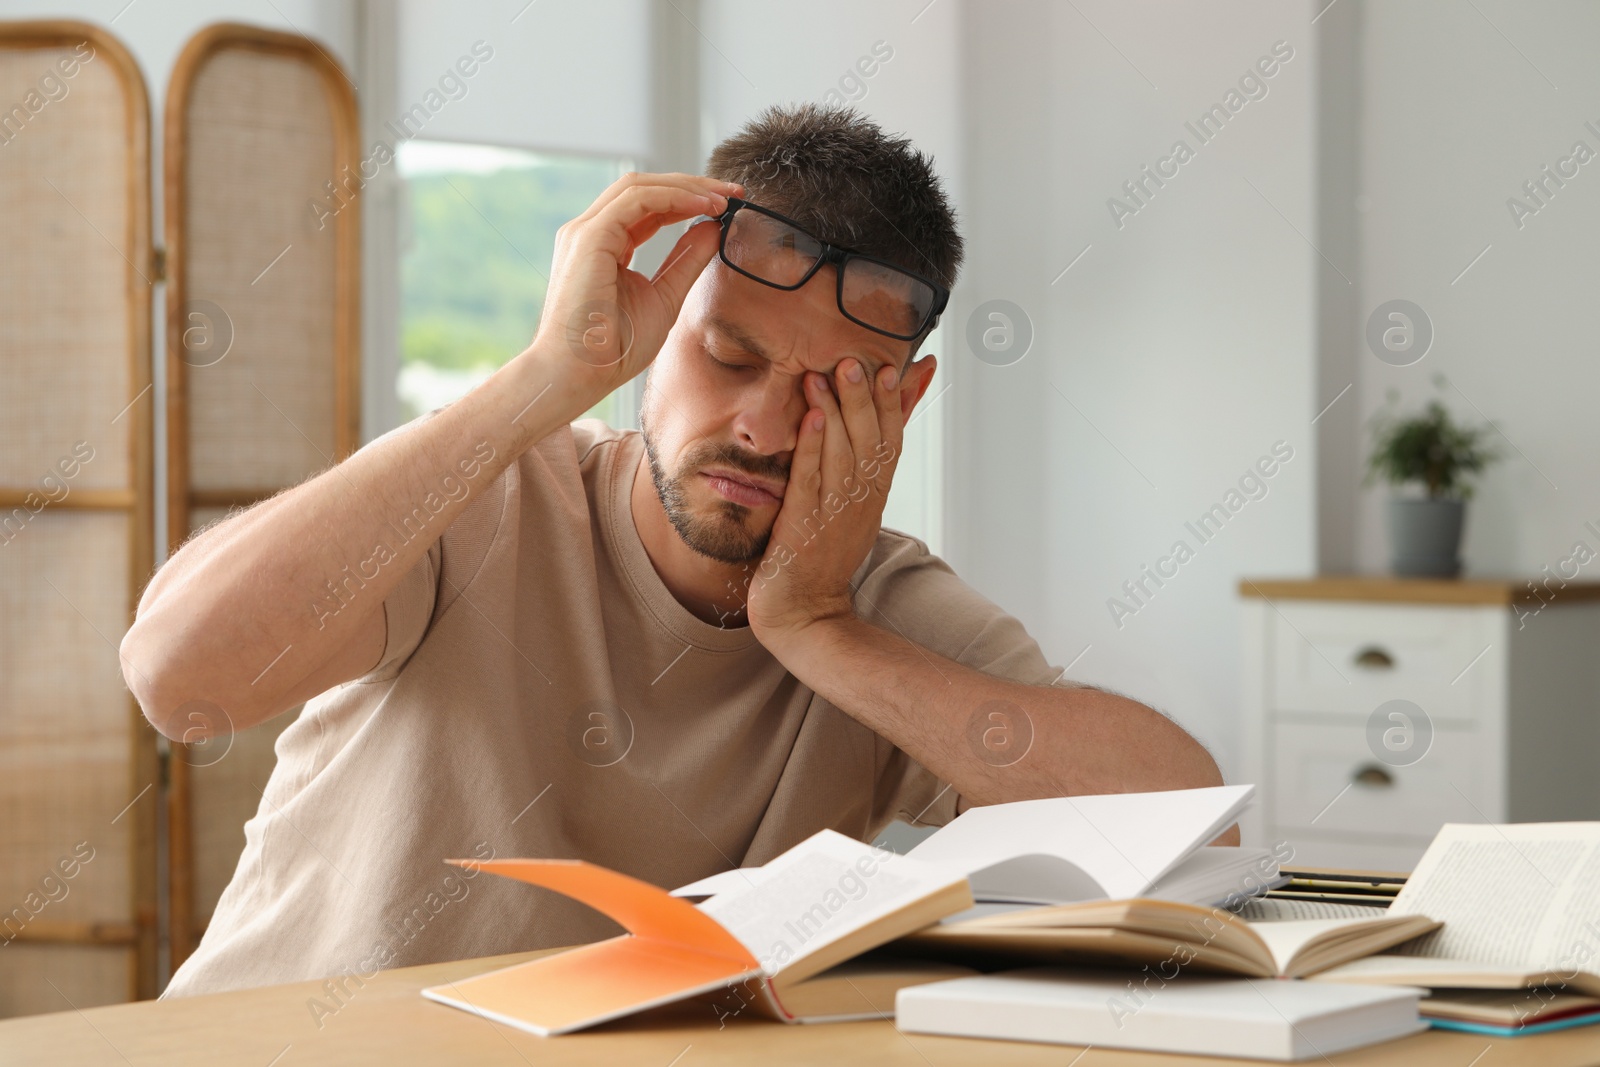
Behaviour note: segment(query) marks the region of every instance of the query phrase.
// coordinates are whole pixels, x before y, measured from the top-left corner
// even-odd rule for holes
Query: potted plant
[[[1368,485],[1378,477],[1403,491],[1387,501],[1393,570],[1397,575],[1413,577],[1456,577],[1461,571],[1460,549],[1466,501],[1473,491],[1467,480],[1501,457],[1488,443],[1493,425],[1469,426],[1455,422],[1440,400],[1430,401],[1421,413],[1400,419],[1391,411],[1397,394],[1390,391],[1390,411],[1381,412],[1373,419],[1374,449],[1369,461]]]

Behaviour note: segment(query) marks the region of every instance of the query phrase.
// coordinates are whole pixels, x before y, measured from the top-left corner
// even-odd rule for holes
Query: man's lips
[[[700,472],[716,492],[728,500],[749,507],[759,507],[781,503],[785,487],[738,472],[717,469]]]

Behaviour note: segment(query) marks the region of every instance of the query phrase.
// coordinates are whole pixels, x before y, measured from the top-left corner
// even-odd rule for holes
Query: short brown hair
[[[953,211],[928,156],[914,148],[908,138],[887,136],[879,125],[852,109],[804,103],[787,107],[771,106],[713,149],[706,168],[707,176],[743,185],[745,198],[790,217],[822,240],[889,261],[950,288],[954,285],[964,252]]]

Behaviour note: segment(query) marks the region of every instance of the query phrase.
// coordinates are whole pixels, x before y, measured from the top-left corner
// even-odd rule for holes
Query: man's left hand
[[[894,366],[882,366],[871,380],[859,360],[849,356],[836,366],[831,390],[827,375],[807,371],[804,386],[810,407],[802,419],[785,493],[765,554],[749,587],[748,618],[758,640],[773,649],[820,620],[854,616],[853,590],[849,581],[874,545],[901,447],[904,427],[900,378]]]

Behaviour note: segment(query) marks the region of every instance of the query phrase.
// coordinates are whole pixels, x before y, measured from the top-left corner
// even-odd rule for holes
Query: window
[[[952,362],[946,360],[948,324],[942,323],[919,348],[917,356],[936,352],[940,361],[935,378],[913,412],[904,432],[902,451],[881,524],[921,538],[935,555],[941,555],[944,551],[942,520],[944,473],[945,467],[942,451],[945,433],[945,406],[950,402],[942,396],[951,383]]]
[[[397,385],[404,421],[460,398],[527,347],[539,323],[557,228],[586,210],[606,187],[633,166],[629,160],[542,154],[496,146],[408,140],[399,145],[398,166],[408,198],[402,214],[401,313],[401,364]],[[633,425],[632,390],[622,388],[587,413],[614,426]]]

